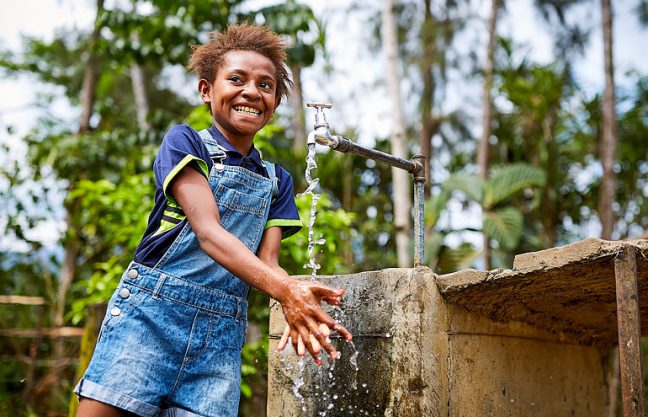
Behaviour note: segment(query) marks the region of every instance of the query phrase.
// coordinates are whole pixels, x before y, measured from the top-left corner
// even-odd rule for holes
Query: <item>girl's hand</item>
[[[283,350],[291,339],[290,335],[291,333],[291,329],[287,324],[277,347],[278,352]],[[301,336],[298,336],[297,351],[296,351],[299,356],[305,356],[305,346]],[[317,351],[321,351],[321,346],[313,334],[310,334],[309,337],[312,347]],[[331,333],[329,327],[322,323],[318,325],[320,331],[327,339]],[[322,361],[319,356],[314,357],[314,361],[317,365],[321,365]]]
[[[281,351],[287,343],[289,336],[296,353],[302,357],[307,349],[317,364],[322,363],[318,356],[323,347],[332,359],[337,358],[337,352],[330,342],[331,329],[348,341],[352,340],[352,335],[341,325],[333,320],[320,306],[322,300],[330,304],[341,305],[340,297],[344,294],[344,290],[339,288],[335,289],[313,281],[299,281],[289,278],[286,282],[285,286],[278,299],[281,303],[288,326],[279,344]]]

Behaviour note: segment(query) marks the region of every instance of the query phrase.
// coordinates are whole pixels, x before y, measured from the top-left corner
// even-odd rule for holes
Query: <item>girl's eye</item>
[[[260,82],[260,87],[267,90],[272,90],[272,85],[270,83],[266,82],[262,82],[261,84]]]
[[[242,79],[238,76],[234,75],[235,76],[230,76],[229,79],[230,81],[235,82],[240,82],[241,80]]]

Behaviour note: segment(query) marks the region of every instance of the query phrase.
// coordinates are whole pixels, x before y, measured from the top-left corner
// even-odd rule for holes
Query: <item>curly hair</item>
[[[287,45],[279,35],[265,27],[252,25],[247,23],[243,23],[229,26],[223,33],[215,32],[210,33],[211,39],[205,44],[191,46],[192,52],[187,69],[196,73],[200,79],[204,79],[210,82],[215,81],[216,71],[223,65],[224,57],[229,51],[251,51],[256,52],[266,57],[273,63],[276,70],[276,78],[277,82],[276,91],[277,97],[287,97],[293,84],[286,66],[287,55],[286,51]]]

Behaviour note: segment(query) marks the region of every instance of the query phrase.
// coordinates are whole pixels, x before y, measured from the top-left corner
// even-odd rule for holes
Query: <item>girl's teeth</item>
[[[236,107],[235,110],[239,112],[245,113],[253,115],[258,115],[260,112],[258,110],[243,106],[244,107]]]

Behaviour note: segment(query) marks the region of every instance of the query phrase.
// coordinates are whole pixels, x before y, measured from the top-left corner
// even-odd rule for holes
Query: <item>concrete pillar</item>
[[[268,412],[269,417],[395,416],[399,417],[532,416],[580,416],[607,415],[607,396],[601,354],[598,349],[564,340],[560,336],[517,322],[497,323],[454,304],[447,303],[437,288],[437,278],[428,268],[393,269],[342,276],[318,277],[321,282],[347,289],[343,308],[332,312],[354,335],[358,372],[350,360],[354,349],[338,338],[335,345],[343,354],[331,370],[329,362],[319,368],[308,358],[300,374],[297,358],[292,351],[283,356],[274,351],[285,324],[280,307],[276,304],[271,310]]]

